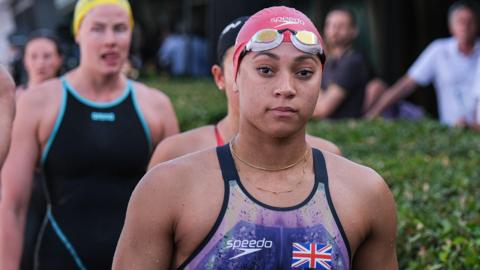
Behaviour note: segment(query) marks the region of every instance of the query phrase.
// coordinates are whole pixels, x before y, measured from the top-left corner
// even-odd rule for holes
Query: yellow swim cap
[[[133,29],[134,22],[133,17],[131,6],[127,0],[78,0],[75,7],[73,25],[73,32],[74,36],[76,36],[80,27],[80,25],[83,19],[88,12],[95,7],[101,5],[109,4],[113,4],[118,6],[125,10],[128,14],[130,19],[130,24]]]

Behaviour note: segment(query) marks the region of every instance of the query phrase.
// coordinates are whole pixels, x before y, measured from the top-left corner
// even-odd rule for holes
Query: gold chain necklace
[[[246,161],[239,157],[239,155],[234,151],[233,146],[233,139],[229,146],[232,153],[235,157],[243,163],[250,167],[261,170],[268,171],[279,171],[287,169],[293,167],[298,164],[303,160],[307,161],[309,150],[308,152],[309,148],[308,146],[305,153],[299,160],[294,163],[289,165],[282,168],[275,169],[269,168],[265,168],[258,166],[257,166]],[[268,192],[277,195],[285,193],[289,193],[295,190],[303,181],[305,177],[305,172],[307,164],[305,161],[305,165],[303,169],[303,173],[299,180],[293,185],[289,188],[284,190],[271,190],[257,185],[253,182],[248,179],[248,177],[245,179],[249,182],[257,189],[264,192]]]
[[[299,159],[293,163],[283,167],[277,168],[271,168],[261,167],[251,163],[241,158],[235,150],[234,151],[233,144],[233,140],[232,140],[229,145],[231,152],[233,156],[246,165],[252,168],[265,171],[271,171],[269,172],[276,171],[280,171],[288,169],[293,167],[299,164],[301,161],[306,160],[308,153],[309,148],[307,146],[305,152],[300,159]]]

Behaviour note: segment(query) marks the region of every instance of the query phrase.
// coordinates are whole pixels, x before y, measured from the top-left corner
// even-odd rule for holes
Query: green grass
[[[222,119],[226,113],[227,109],[226,99],[224,93],[217,89],[212,80],[207,78],[198,80],[188,79],[177,79],[173,80],[164,78],[160,80],[150,78],[144,81],[147,85],[161,90],[168,95],[171,99],[177,115],[182,132],[202,125],[215,123]]]
[[[430,120],[418,122],[395,122],[378,120],[373,122],[365,121],[353,122],[355,121],[313,123],[308,126],[311,133],[328,139],[340,146],[345,156],[355,161],[373,168],[382,175],[390,187],[396,200],[398,220],[397,247],[400,269],[480,269],[480,204],[478,204],[480,187],[480,134],[458,129],[450,129]]]
[[[397,205],[398,227],[397,253],[401,269],[480,269],[480,134],[459,129],[450,129],[431,120],[415,122],[375,120],[377,121],[346,121],[334,122],[324,121],[309,124],[308,131],[312,134],[331,140],[339,146],[346,157],[355,161],[373,168],[382,175],[392,190]],[[213,123],[221,119],[226,110],[226,103],[223,95],[210,80],[161,80],[149,79],[146,83],[163,90],[170,96],[176,110],[183,131],[209,123]]]

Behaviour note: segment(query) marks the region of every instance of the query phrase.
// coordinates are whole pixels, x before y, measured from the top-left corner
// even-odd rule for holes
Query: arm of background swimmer
[[[4,161],[7,154],[10,143],[12,123],[14,115],[15,95],[15,86],[13,81],[4,68],[0,65],[0,172]]]
[[[369,233],[365,239],[356,251],[353,260],[353,269],[375,269],[394,270],[398,269],[398,264],[396,254],[396,216],[395,203],[392,195],[385,182],[380,178],[376,182],[375,186],[371,193],[371,199],[367,205],[366,216],[372,217]]]
[[[376,103],[367,111],[366,116],[368,118],[373,118],[378,116],[387,108],[395,103],[402,98],[407,96],[413,92],[417,88],[418,84],[408,75],[404,75],[401,79],[396,82],[391,88],[386,90]]]
[[[165,95],[165,97],[162,102],[163,108],[163,114],[162,116],[164,120],[164,138],[175,134],[179,133],[179,126],[175,111],[174,110],[173,106],[169,98]]]
[[[33,108],[40,107],[26,94],[18,103],[18,109],[13,126],[12,141],[9,153],[2,171],[2,182],[0,212],[0,269],[5,270],[15,270],[19,269],[19,263],[22,252],[23,235],[24,231],[26,216],[32,185],[33,172],[39,153],[39,146],[36,135],[40,112],[35,112]]]
[[[113,262],[112,270],[130,270],[139,269],[146,270],[171,269],[174,242],[173,231],[174,226],[173,219],[173,211],[170,206],[175,200],[171,185],[168,185],[173,181],[160,181],[158,174],[156,174],[157,168],[148,173],[140,182],[133,193],[128,206],[125,223],[119,240],[117,245]],[[162,178],[166,178],[164,172]]]
[[[330,84],[325,92],[321,90],[319,95],[315,109],[312,118],[315,119],[320,119],[328,117],[332,113],[334,112],[341,102],[345,99],[346,95],[346,91],[340,86],[336,84]]]

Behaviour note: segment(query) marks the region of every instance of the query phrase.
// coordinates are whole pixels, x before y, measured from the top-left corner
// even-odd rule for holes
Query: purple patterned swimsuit
[[[324,158],[319,150],[313,148],[313,153],[315,173],[315,183],[311,193],[301,204],[292,207],[282,208],[269,206],[255,199],[244,187],[241,183],[228,145],[216,148],[225,184],[225,194],[221,211],[213,227],[204,240],[193,253],[179,268],[188,270],[219,269],[223,270],[238,269],[260,269],[264,270],[281,269],[350,269],[350,251],[349,244],[334,208],[332,202],[328,187],[328,178]]]

